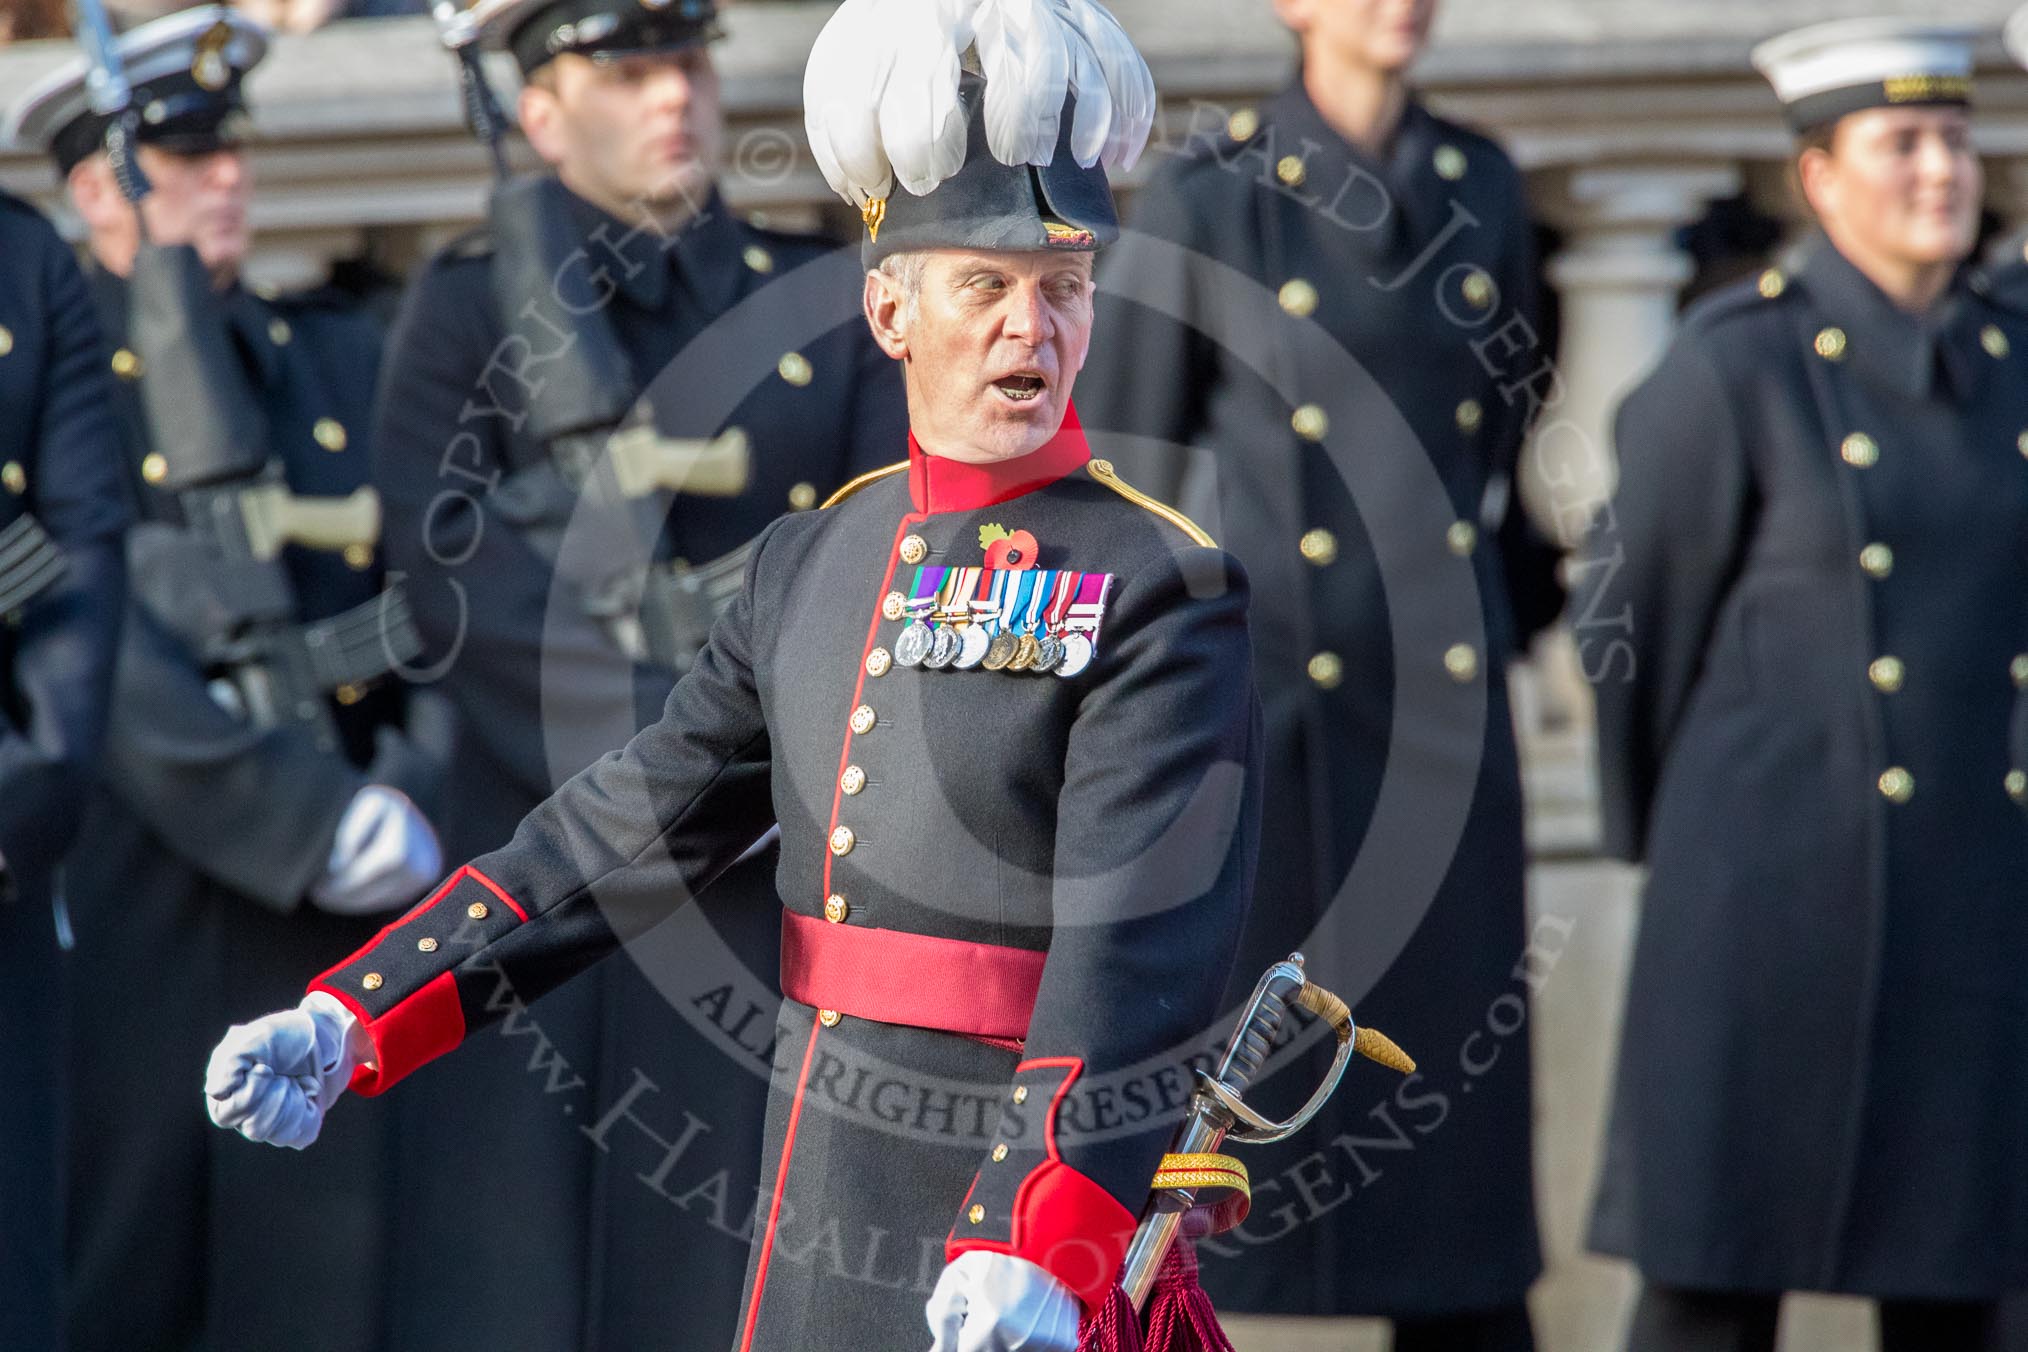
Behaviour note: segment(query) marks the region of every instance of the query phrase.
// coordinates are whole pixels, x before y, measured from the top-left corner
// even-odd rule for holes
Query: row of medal
[[[917,568],[901,610],[909,622],[894,642],[894,661],[904,668],[1015,671],[1071,677],[1083,671],[1092,660],[1112,575],[1055,569],[923,566]]]

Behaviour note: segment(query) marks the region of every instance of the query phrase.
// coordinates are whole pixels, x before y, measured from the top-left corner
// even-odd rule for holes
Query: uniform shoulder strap
[[[1217,548],[1215,541],[1189,518],[1173,508],[1135,489],[1119,478],[1109,460],[1095,458],[1088,462],[1087,470],[1092,477],[1130,502],[1146,510],[1181,530],[1195,543],[1204,547]]]
[[[904,460],[860,474],[841,486],[821,504],[820,510],[833,507],[867,486],[908,469],[909,461]]]

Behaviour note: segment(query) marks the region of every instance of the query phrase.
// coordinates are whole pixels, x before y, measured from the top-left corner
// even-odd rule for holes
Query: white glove
[[[339,824],[325,875],[312,886],[309,899],[321,910],[347,916],[367,915],[405,906],[419,898],[442,873],[442,851],[433,828],[404,793],[371,783],[357,792]]]
[[[934,1339],[930,1352],[1075,1352],[1079,1335],[1080,1303],[1074,1294],[1040,1266],[1020,1258],[974,1249],[946,1265],[926,1306],[926,1317]]]
[[[372,1055],[371,1041],[352,1013],[328,993],[312,992],[294,1009],[267,1015],[251,1023],[232,1026],[210,1056],[205,1087],[207,1112],[217,1126],[234,1130],[251,1140],[301,1150],[315,1141],[330,1105],[344,1092],[356,1064]]]

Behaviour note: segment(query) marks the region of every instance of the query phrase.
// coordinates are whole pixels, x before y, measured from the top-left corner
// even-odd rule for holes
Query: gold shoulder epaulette
[[[910,461],[904,460],[863,473],[844,484],[822,502],[819,510],[831,508],[860,490],[880,480],[907,469]]]
[[[1196,524],[1177,510],[1135,489],[1120,479],[1109,461],[1095,458],[1088,463],[1088,470],[1091,476],[1126,499],[1177,527],[1199,546],[1216,548],[1216,542]]]

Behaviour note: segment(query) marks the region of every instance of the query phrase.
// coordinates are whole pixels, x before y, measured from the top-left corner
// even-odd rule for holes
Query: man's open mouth
[[[1046,389],[1046,381],[1040,374],[1028,372],[1006,375],[991,382],[992,387],[1014,402],[1026,402],[1036,399]]]

